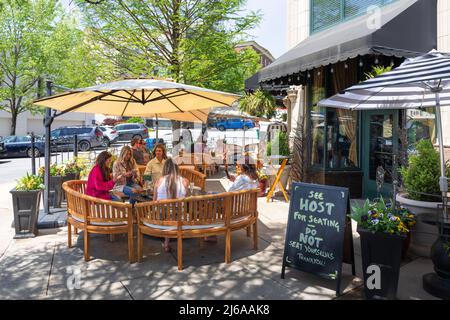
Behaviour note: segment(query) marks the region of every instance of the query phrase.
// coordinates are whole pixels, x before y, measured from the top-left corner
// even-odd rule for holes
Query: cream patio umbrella
[[[45,164],[46,170],[44,178],[46,186],[44,193],[44,201],[45,213],[49,212],[48,200],[50,145],[50,127],[54,118],[69,112],[95,113],[107,115],[120,116],[155,117],[184,121],[207,122],[207,112],[211,107],[224,106],[229,106],[240,97],[234,94],[181,84],[171,81],[156,79],[125,79],[90,87],[70,90],[60,94],[51,95],[51,82],[47,81],[47,91],[50,96],[33,101],[35,105],[47,107],[44,123],[46,128],[45,155]],[[52,108],[54,112],[52,116],[51,112]]]
[[[71,90],[63,93],[33,101],[35,105],[47,107],[59,111],[58,115],[70,112],[97,113],[106,115],[127,116],[155,117],[186,121],[206,122],[207,116],[206,109],[222,106],[229,106],[238,99],[239,95],[182,84],[165,80],[151,79],[125,79],[108,83],[85,88]],[[168,115],[175,112],[179,115]]]

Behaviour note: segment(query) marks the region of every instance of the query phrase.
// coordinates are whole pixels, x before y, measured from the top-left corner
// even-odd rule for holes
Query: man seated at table
[[[147,176],[151,175],[151,182],[149,186],[151,189],[153,186],[155,181],[156,181],[162,176],[163,168],[165,162],[167,158],[166,150],[164,144],[157,144],[154,149],[153,152],[153,159],[149,161],[146,167],[146,169],[143,176]]]
[[[138,165],[145,165],[148,163],[145,161],[144,154],[144,153],[141,147],[141,140],[143,140],[139,137],[136,137],[131,140],[131,146],[134,160],[135,160]]]

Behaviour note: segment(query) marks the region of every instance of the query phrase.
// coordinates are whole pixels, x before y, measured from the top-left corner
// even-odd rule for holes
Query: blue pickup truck
[[[247,130],[255,127],[254,123],[250,120],[246,120],[238,118],[229,118],[231,119],[226,119],[218,121],[215,123],[215,127],[220,131],[224,131],[228,129],[232,129],[237,130],[235,129]]]

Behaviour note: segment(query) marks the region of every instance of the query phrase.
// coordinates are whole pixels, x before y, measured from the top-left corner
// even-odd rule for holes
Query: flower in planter
[[[361,227],[370,231],[373,233],[380,233],[395,234],[399,235],[408,233],[410,228],[415,225],[415,216],[407,209],[400,206],[393,208],[390,204],[386,204],[382,197],[379,201],[371,203],[367,199],[362,207],[353,207],[353,213],[350,215],[353,220],[357,221]]]
[[[50,167],[50,176],[64,176],[65,174],[65,169],[63,165],[52,164]],[[44,176],[45,172],[45,166],[43,166],[38,169],[38,175],[42,177]]]
[[[67,162],[63,165],[64,169],[64,173],[66,174],[70,173],[77,174],[81,173],[82,171],[86,169],[86,167],[85,160],[81,158],[75,157],[73,159]]]
[[[37,175],[31,175],[27,173],[26,176],[23,177],[18,180],[17,179],[17,184],[15,189],[18,191],[28,191],[45,189],[45,187],[42,180],[42,177]]]

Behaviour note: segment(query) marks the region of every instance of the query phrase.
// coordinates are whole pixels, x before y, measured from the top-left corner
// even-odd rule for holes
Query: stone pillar
[[[303,121],[300,117],[303,113],[305,101],[304,98],[304,86],[291,86],[286,97],[283,102],[286,107],[288,111],[287,126],[289,137],[289,144],[291,151],[294,143],[295,132],[298,126],[299,121]]]
[[[304,86],[291,86],[288,92],[288,94],[284,101],[285,104],[288,109],[288,123],[289,145],[293,155],[292,168],[290,176],[293,181],[304,181],[304,176],[305,166],[304,161],[306,152],[305,131],[305,116],[306,105],[305,90]]]

